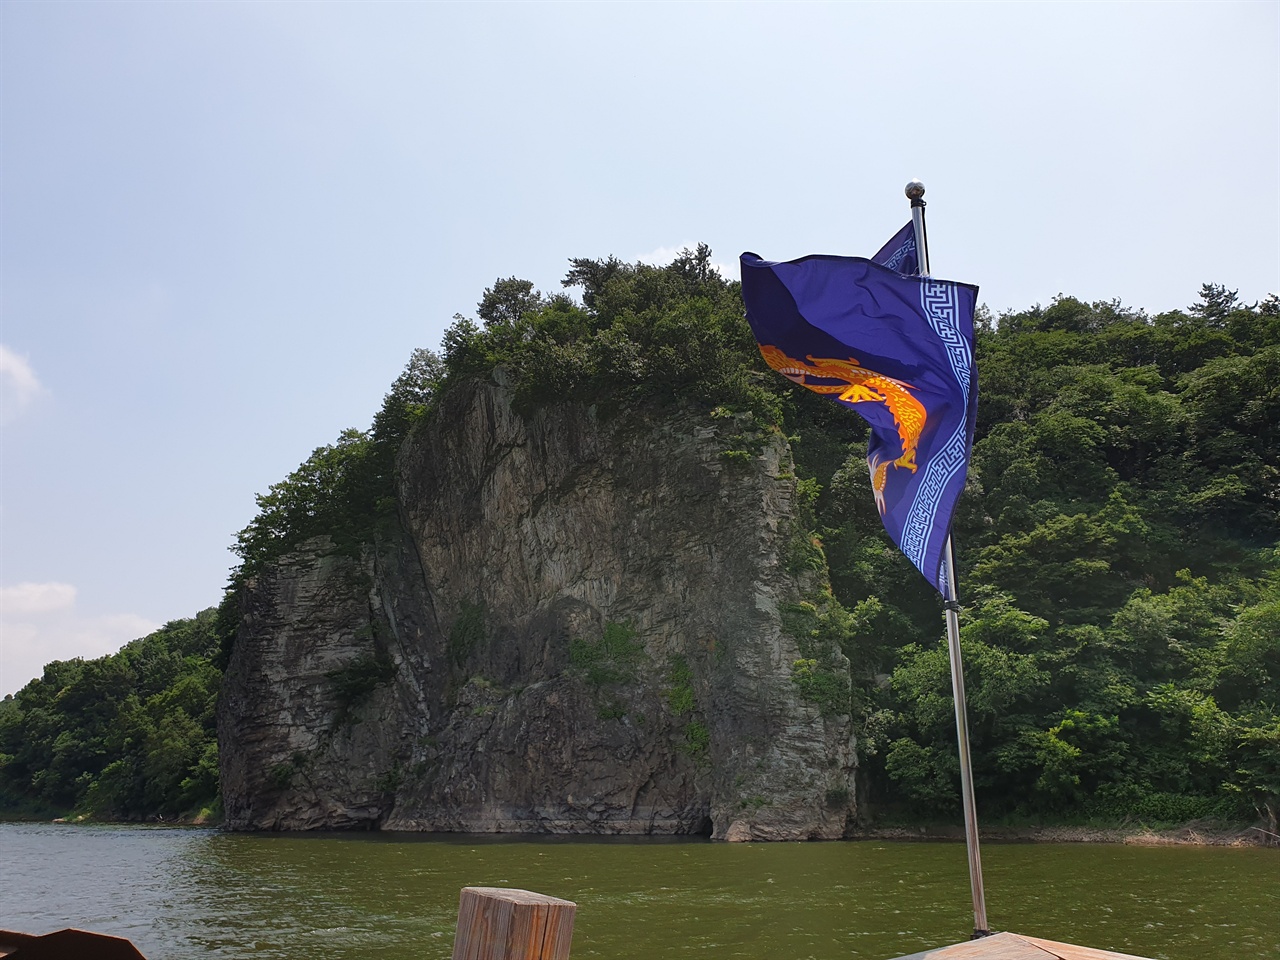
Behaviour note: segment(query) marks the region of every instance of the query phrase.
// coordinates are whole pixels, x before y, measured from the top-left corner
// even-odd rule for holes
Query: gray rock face
[[[784,437],[755,433],[741,417],[714,418],[677,405],[631,410],[562,403],[522,415],[505,388],[491,382],[456,391],[404,444],[398,460],[400,524],[357,550],[339,551],[324,537],[306,543],[250,585],[218,712],[226,824],[233,829],[379,828],[388,830],[671,834],[709,832],[723,839],[837,838],[851,815],[856,750],[848,713],[822,712],[793,677],[798,659],[815,655],[816,638],[800,643],[784,629],[785,612],[823,592],[819,572],[787,560],[800,531],[790,453]],[[823,648],[823,662],[848,675],[840,650]]]

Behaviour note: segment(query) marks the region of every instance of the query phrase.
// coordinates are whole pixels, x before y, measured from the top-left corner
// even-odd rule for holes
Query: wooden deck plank
[[[1062,960],[1148,960],[1142,957],[1042,939],[1024,935],[1020,935],[1026,941],[1041,947]]]
[[[924,951],[897,958],[894,960],[1148,960],[1140,957],[1005,932],[978,940],[973,940]]]
[[[1053,960],[1053,955],[1013,934],[999,933],[979,940],[973,940],[924,951],[894,959],[896,960]]]

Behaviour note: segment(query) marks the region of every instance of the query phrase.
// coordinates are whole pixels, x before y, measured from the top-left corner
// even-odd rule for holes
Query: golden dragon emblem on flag
[[[915,457],[920,437],[927,420],[927,410],[911,391],[915,389],[912,385],[865,368],[853,357],[843,360],[809,357],[804,361],[794,359],[775,346],[760,345],[761,354],[770,367],[794,382],[820,394],[835,394],[839,400],[849,403],[874,402],[884,403],[892,415],[902,446],[902,454],[895,460],[879,460],[874,455],[868,460],[874,497],[882,515],[885,511],[884,492],[890,465],[907,468],[914,473],[917,469]]]

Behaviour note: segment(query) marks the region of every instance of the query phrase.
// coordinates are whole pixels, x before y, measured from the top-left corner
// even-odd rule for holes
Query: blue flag
[[[742,290],[748,319],[766,363],[785,377],[859,413],[872,426],[867,456],[873,492],[887,533],[934,587],[946,597],[944,551],[957,501],[964,487],[976,419],[977,387],[973,353],[973,318],[978,288],[972,285],[902,274],[889,267],[861,258],[815,255],[788,262],[769,262],[752,253],[741,255]]]
[[[904,275],[915,275],[919,273],[914,226],[911,221],[904,226],[873,256],[872,261]]]

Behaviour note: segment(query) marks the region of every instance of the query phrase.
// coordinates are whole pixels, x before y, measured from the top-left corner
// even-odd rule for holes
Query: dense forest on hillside
[[[1086,303],[1065,296],[1021,312],[978,317],[979,419],[972,468],[954,529],[978,801],[984,817],[1169,821],[1264,818],[1274,833],[1280,805],[1280,299],[1247,306],[1226,288],[1206,284],[1190,309],[1151,316],[1115,302]],[[826,665],[804,660],[793,678],[824,711],[851,712],[860,729],[865,811],[908,819],[944,819],[958,807],[958,774],[940,600],[883,534],[868,485],[862,419],[774,375],[762,362],[745,321],[737,283],[720,278],[704,245],[664,267],[575,259],[563,284],[581,295],[541,294],[527,281],[506,278],[485,291],[474,319],[456,317],[437,352],[416,350],[367,431],[348,430],[259,498],[260,513],[236,538],[237,566],[229,592],[303,538],[325,531],[342,550],[395,518],[394,454],[416,422],[432,417],[438,398],[463,379],[501,374],[527,410],[570,396],[616,405],[642,398],[703,405],[711,413],[749,411],[759,432],[781,431],[792,441],[811,534],[799,560],[829,567],[832,601],[820,615],[791,617],[791,629],[824,632],[838,640],[854,666],[854,684],[824,682]],[[235,629],[233,601],[94,662],[56,663],[0,709],[0,803],[33,799],[118,816],[189,809],[210,793],[212,691]],[[724,456],[751,457],[752,439],[744,434]]]
[[[217,814],[218,770],[214,710],[222,672],[212,663],[218,647],[214,628],[216,612],[210,609],[190,619],[175,621],[105,657],[52,662],[13,698],[0,701],[0,812],[36,815],[72,810],[108,819],[149,820]]]

